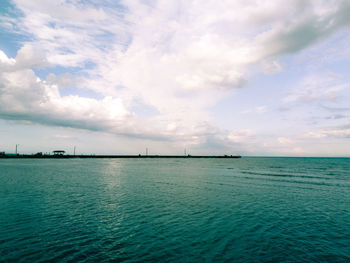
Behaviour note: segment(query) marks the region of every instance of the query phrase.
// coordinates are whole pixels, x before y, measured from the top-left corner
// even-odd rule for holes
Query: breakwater
[[[59,159],[66,158],[64,159],[73,158],[241,158],[241,156],[239,155],[51,155],[29,154],[23,154],[19,155],[19,154],[15,155],[5,154],[4,155],[0,155],[0,158],[7,158],[26,159],[24,158],[31,159],[29,158],[36,159]]]

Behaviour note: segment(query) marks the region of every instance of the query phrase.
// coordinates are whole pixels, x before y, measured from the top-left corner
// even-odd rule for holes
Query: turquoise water
[[[37,160],[24,159],[0,160],[0,262],[207,262],[350,262],[350,159],[329,158],[243,158],[239,159],[91,159]]]

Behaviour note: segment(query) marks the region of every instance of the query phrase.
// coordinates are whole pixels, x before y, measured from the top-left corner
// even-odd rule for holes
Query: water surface
[[[244,158],[240,159],[44,159],[0,159],[0,262],[190,262],[350,262],[350,159],[332,158]]]

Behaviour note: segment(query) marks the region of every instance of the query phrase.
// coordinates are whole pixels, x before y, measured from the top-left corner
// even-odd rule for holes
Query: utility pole
[[[18,148],[19,144],[16,144],[15,154],[17,155],[18,153]]]
[[[76,150],[76,146],[74,146],[74,155],[75,157]]]

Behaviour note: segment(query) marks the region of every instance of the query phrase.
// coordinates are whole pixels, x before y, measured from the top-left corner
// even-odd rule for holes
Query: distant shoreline
[[[14,155],[10,155],[4,154],[6,155],[0,155],[0,159],[60,159],[83,158],[135,158],[133,159],[142,158],[217,158],[232,159],[241,158],[241,156],[239,155],[44,155],[28,154]]]

